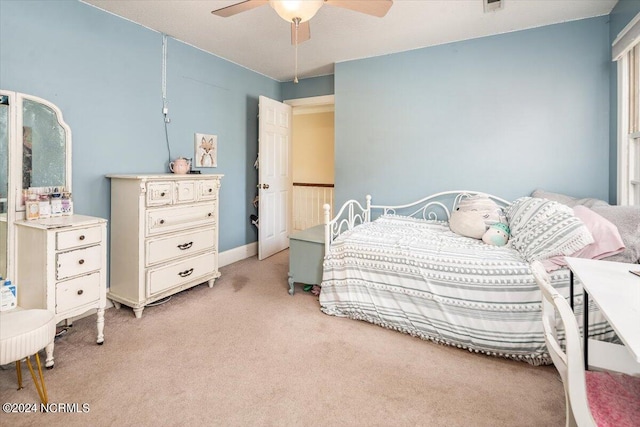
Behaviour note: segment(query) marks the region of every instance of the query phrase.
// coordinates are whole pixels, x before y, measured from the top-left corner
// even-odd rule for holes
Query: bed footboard
[[[353,199],[346,201],[337,214],[331,220],[330,215],[331,208],[329,204],[323,205],[324,214],[325,248],[325,255],[327,255],[334,239],[344,232],[352,229],[357,225],[365,223],[370,221],[371,196],[367,194],[365,208],[357,201]]]

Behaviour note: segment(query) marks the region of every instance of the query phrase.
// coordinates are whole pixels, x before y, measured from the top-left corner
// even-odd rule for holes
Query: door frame
[[[335,112],[335,95],[325,95],[321,96],[318,96],[285,100],[282,102],[292,107],[292,116],[299,115],[302,109],[307,114],[312,113]],[[294,215],[293,208],[293,203],[292,203],[290,215],[292,219],[292,223],[291,227],[293,227],[293,219]],[[292,180],[290,192],[293,194],[293,180]],[[292,175],[295,168],[295,164],[292,164]],[[335,170],[334,172],[334,184],[335,182]],[[334,117],[334,126],[335,124],[335,115]],[[292,133],[293,131],[293,125],[292,127]]]
[[[323,96],[319,96],[303,98],[284,100],[283,103],[290,105],[293,109],[293,114],[295,114],[296,108],[310,108],[317,109],[317,112],[329,111],[333,111],[335,108],[335,95],[325,95]]]

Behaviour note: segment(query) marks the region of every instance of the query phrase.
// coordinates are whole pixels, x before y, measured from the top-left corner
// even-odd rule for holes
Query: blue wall
[[[40,96],[59,106],[73,132],[73,182],[74,208],[79,213],[109,218],[110,204],[110,182],[104,175],[115,173],[165,173],[169,159],[162,113],[162,35],[77,1],[4,1],[0,2],[0,88]],[[257,235],[248,217],[255,212],[252,202],[258,177],[253,165],[257,155],[257,104],[259,95],[281,100],[280,83],[170,38],[168,45],[167,88],[170,123],[167,127],[172,157],[194,157],[194,133],[218,134],[218,167],[202,169],[203,173],[224,173],[220,201],[220,251],[226,250],[256,241]]]
[[[330,75],[300,80],[299,83],[288,82],[282,83],[282,99],[286,100],[312,97],[319,96],[330,95],[334,94],[334,75]]]
[[[402,203],[438,191],[460,189],[485,191],[509,199],[528,194],[536,188],[607,199],[609,194],[609,85],[610,55],[608,16],[589,19],[378,57],[335,64],[336,126],[336,204],[353,197],[362,200],[367,193],[372,193],[374,203]]]
[[[193,133],[217,133],[219,140],[218,169],[203,169],[203,173],[222,173],[220,247],[222,251],[256,241],[256,232],[249,222],[258,174],[253,167],[257,152],[257,99],[260,94],[279,100],[336,94],[336,203],[373,192],[375,203],[405,202],[432,192],[456,188],[487,191],[512,200],[537,188],[608,199],[615,190],[611,136],[615,118],[609,114],[613,81],[609,42],[640,8],[638,0],[621,0],[611,15],[389,55],[336,64],[336,75],[281,83],[169,38],[168,63],[169,137],[172,157],[193,157]],[[163,123],[161,89],[162,35],[77,1],[0,1],[0,88],[37,95],[59,105],[73,131],[73,186],[77,212],[109,218],[109,182],[106,173],[165,173],[168,157]]]
[[[610,97],[610,108],[611,112],[610,127],[610,147],[609,156],[610,178],[610,195],[611,203],[617,203],[617,157],[618,153],[617,146],[617,62],[611,62]],[[640,0],[619,0],[609,16],[610,20],[610,42],[612,43],[620,32],[640,11]]]

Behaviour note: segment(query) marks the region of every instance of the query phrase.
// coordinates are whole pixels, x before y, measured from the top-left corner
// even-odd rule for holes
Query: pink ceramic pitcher
[[[169,164],[169,167],[171,171],[175,174],[186,174],[189,172],[191,165],[189,160],[185,158],[180,157],[175,160]]]

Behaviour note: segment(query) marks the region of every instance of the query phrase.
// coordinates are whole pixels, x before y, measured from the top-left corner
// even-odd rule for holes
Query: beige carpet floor
[[[0,413],[1,426],[183,426],[187,425],[254,426],[556,426],[564,425],[564,394],[554,366],[533,367],[525,363],[500,359],[432,343],[367,323],[325,315],[319,309],[317,298],[297,285],[294,297],[287,293],[288,250],[261,262],[252,258],[224,267],[214,289],[201,285],[174,296],[167,304],[145,308],[142,318],[136,320],[130,308],[110,309],[106,311],[105,344],[95,345],[95,315],[77,320],[66,334],[55,340],[55,369],[44,371],[50,399],[58,413]],[[27,369],[23,369],[25,388],[17,392],[15,370],[10,364],[0,369],[0,403],[36,403],[39,399]],[[60,413],[72,403],[85,404],[88,412]]]

